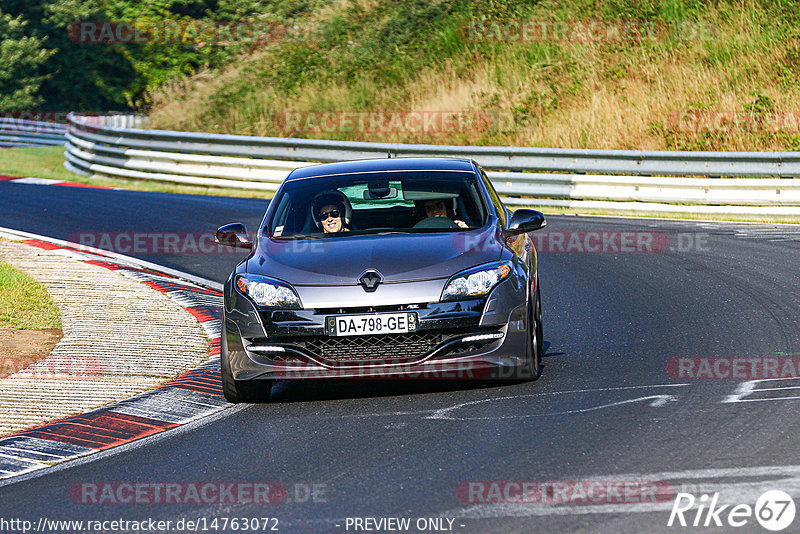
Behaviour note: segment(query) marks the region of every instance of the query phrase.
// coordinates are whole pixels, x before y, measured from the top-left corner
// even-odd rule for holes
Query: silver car
[[[527,233],[546,226],[541,212],[520,208],[512,214],[501,202],[485,173],[474,161],[448,158],[388,158],[307,166],[293,171],[279,187],[253,240],[241,223],[228,224],[217,231],[217,242],[251,250],[225,283],[221,351],[221,367],[224,396],[231,402],[254,402],[268,399],[273,382],[284,379],[383,378],[537,379],[541,371],[542,325],[536,249]]]

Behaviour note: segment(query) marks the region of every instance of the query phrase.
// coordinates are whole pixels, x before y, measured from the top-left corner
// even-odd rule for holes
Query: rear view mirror
[[[392,198],[396,198],[398,195],[397,189],[389,186],[388,180],[376,180],[368,183],[368,190],[365,190],[363,195],[365,200],[371,200]]]
[[[249,237],[245,226],[241,223],[231,223],[218,228],[215,235],[215,240],[218,244],[228,246],[235,248],[243,248],[248,250],[252,250],[252,242]]]
[[[506,233],[512,235],[516,235],[537,230],[546,226],[546,221],[544,215],[539,211],[528,209],[517,209],[512,216]]]

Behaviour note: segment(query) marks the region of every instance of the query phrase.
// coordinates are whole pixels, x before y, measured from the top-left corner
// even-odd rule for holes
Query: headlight
[[[512,270],[512,265],[510,261],[505,260],[490,263],[469,269],[456,274],[448,282],[443,291],[441,301],[455,300],[486,295],[500,282],[509,276]]]
[[[301,308],[300,299],[292,287],[284,282],[274,279],[268,277],[248,274],[241,274],[236,276],[236,287],[244,294],[254,301],[258,306],[286,308]]]

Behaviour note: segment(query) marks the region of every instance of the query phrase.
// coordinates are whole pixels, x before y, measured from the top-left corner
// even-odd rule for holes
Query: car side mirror
[[[513,214],[509,223],[506,233],[512,235],[517,235],[537,230],[546,226],[546,221],[544,215],[539,211],[528,209],[517,209]]]
[[[218,244],[228,246],[235,248],[243,248],[248,250],[252,250],[253,244],[248,235],[245,225],[241,223],[231,223],[218,228],[215,235],[215,240]]]

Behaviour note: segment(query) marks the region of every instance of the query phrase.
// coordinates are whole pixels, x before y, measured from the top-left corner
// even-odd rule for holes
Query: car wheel
[[[272,380],[258,380],[240,381],[234,380],[230,374],[230,370],[229,365],[225,365],[227,359],[222,359],[221,364],[222,384],[223,394],[226,400],[232,403],[251,403],[266,402],[269,400],[272,386]]]
[[[529,380],[537,380],[541,374],[541,366],[543,339],[542,317],[540,295],[538,285],[533,306],[529,306],[529,318],[528,322],[529,326],[529,354],[527,370]]]
[[[247,381],[233,381],[238,394],[239,402],[252,403],[259,403],[269,401],[273,382],[270,380],[251,380]]]
[[[233,403],[246,403],[265,402],[269,400],[272,384],[272,380],[261,380],[239,381],[233,379],[232,373],[226,350],[221,351],[220,365],[223,394],[227,401]]]

